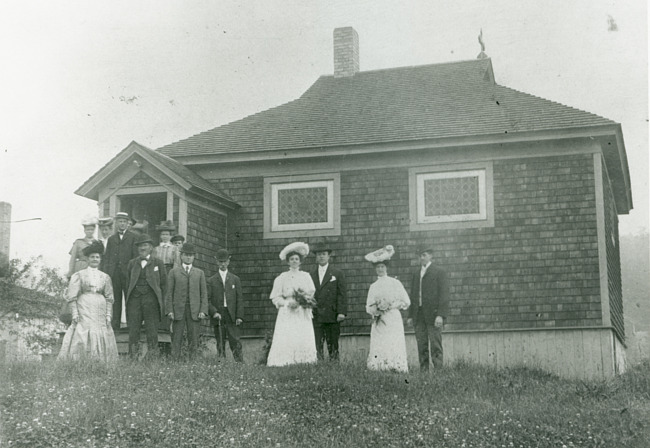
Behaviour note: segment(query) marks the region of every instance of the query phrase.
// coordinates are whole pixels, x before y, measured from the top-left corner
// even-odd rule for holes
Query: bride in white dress
[[[317,356],[312,318],[312,310],[310,305],[313,301],[315,287],[309,274],[300,270],[300,266],[304,258],[309,252],[309,246],[301,242],[296,242],[285,247],[280,254],[280,259],[287,262],[290,270],[282,273],[275,279],[270,298],[278,311],[273,337],[267,363],[268,366],[282,366],[301,363],[313,363],[317,362]],[[303,305],[299,305],[298,301],[302,301]]]
[[[369,354],[367,362],[367,367],[372,370],[393,370],[403,372],[408,372],[404,327],[400,310],[406,310],[410,305],[410,300],[405,289],[400,281],[387,275],[387,269],[390,259],[394,253],[394,248],[390,245],[369,254],[365,258],[372,263],[375,268],[378,278],[370,287],[365,310],[373,317]]]

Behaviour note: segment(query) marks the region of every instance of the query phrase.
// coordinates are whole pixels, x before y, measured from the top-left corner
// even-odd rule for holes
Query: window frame
[[[290,176],[277,176],[264,178],[264,238],[310,237],[325,236],[337,236],[341,234],[340,215],[340,173],[320,173]],[[328,198],[328,219],[327,223],[278,224],[278,191],[295,188],[305,188],[310,186],[319,187],[327,186]]]
[[[409,197],[410,231],[418,231],[461,228],[494,227],[493,172],[492,162],[476,162],[478,163],[429,166],[419,167],[409,169]],[[424,182],[429,179],[437,179],[465,177],[473,177],[478,174],[479,180],[479,213],[471,214],[463,214],[440,216],[425,216],[424,211],[425,207]]]

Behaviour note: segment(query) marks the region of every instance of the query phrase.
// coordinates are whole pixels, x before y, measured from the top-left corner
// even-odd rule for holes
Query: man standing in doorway
[[[103,243],[104,249],[104,253],[106,253],[107,243],[108,243],[108,239],[113,233],[113,218],[107,217],[109,218],[99,218],[98,225],[99,229],[98,240]]]
[[[347,312],[347,303],[344,273],[330,264],[332,250],[328,245],[321,243],[316,245],[313,251],[316,257],[317,267],[310,273],[316,289],[314,297],[318,305],[313,309],[313,321],[318,360],[324,360],[323,343],[326,342],[330,361],[337,361],[339,357],[339,347],[340,323],[345,319]]]
[[[105,253],[101,263],[100,270],[111,276],[114,296],[112,319],[112,326],[114,331],[118,331],[120,327],[123,305],[123,298],[126,299],[125,293],[128,286],[126,279],[127,275],[127,267],[130,260],[136,257],[138,253],[135,244],[136,235],[127,229],[129,222],[129,215],[124,212],[118,212],[115,217],[115,223],[117,228],[117,232],[109,237],[107,241]]]
[[[434,249],[426,248],[419,253],[420,268],[413,272],[411,284],[411,303],[409,314],[408,325],[414,325],[421,371],[429,371],[429,350],[430,350],[434,368],[441,368],[443,364],[442,331],[443,324],[447,314],[449,297],[449,286],[446,272],[440,268],[432,264]]]
[[[136,359],[139,353],[139,344],[141,328],[144,320],[148,352],[146,357],[155,357],[158,352],[158,327],[161,320],[164,316],[164,300],[167,282],[167,277],[164,263],[151,255],[153,247],[153,242],[147,233],[137,236],[136,243],[139,256],[129,262],[127,268],[127,281],[128,287],[126,297],[126,314],[129,331],[129,355]]]

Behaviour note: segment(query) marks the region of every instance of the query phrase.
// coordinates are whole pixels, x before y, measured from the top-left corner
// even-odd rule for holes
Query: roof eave
[[[308,158],[345,155],[351,152],[357,154],[419,149],[449,148],[473,145],[499,144],[586,137],[600,137],[615,134],[617,127],[620,133],[620,126],[613,123],[609,125],[554,129],[538,131],[507,132],[496,134],[487,134],[398,141],[372,142],[357,144],[330,146],[319,146],[243,151],[223,151],[210,154],[175,156],[169,156],[186,166],[219,163],[232,163],[265,160],[284,160],[294,158]]]
[[[617,165],[612,173],[620,177],[621,182],[617,182],[618,186],[614,192],[617,204],[617,209],[620,214],[627,214],[632,208],[632,199],[626,153],[620,124],[613,122],[609,124],[590,126],[531,131],[451,137],[395,142],[380,142],[323,147],[305,147],[286,149],[268,149],[249,151],[222,152],[206,155],[175,156],[174,159],[186,166],[219,163],[236,163],[256,161],[286,160],[296,158],[310,158],[346,155],[352,153],[356,154],[401,151],[422,149],[449,148],[475,145],[498,144],[578,138],[614,138],[615,148],[610,149],[616,153]],[[602,145],[603,152],[608,151],[608,145]]]

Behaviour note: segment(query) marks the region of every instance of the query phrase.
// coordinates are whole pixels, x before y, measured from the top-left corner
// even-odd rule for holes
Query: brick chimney
[[[8,272],[7,270],[10,258],[10,240],[11,218],[11,204],[6,202],[0,202],[0,277],[4,277]]]
[[[346,77],[350,77],[359,72],[359,38],[357,32],[351,27],[335,28],[333,33],[334,39],[334,78]]]

